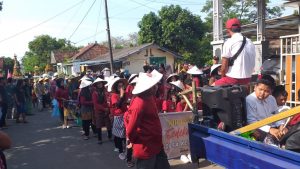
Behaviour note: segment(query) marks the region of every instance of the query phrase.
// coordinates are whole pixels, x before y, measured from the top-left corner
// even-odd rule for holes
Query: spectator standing
[[[90,127],[92,124],[92,118],[93,106],[92,95],[91,91],[89,87],[92,83],[92,81],[86,80],[82,80],[80,85],[79,88],[81,89],[79,98],[80,110],[82,122],[82,126],[84,133],[84,140],[88,140],[89,139]]]
[[[98,136],[98,144],[102,144],[102,128],[104,125],[106,126],[109,140],[113,139],[112,138],[112,131],[111,122],[109,116],[110,111],[109,110],[109,106],[107,102],[105,84],[108,82],[100,78],[97,78],[93,83],[94,87],[95,85],[95,89],[93,92],[92,97],[94,108],[95,115],[95,119]]]
[[[126,113],[125,121],[126,127],[126,134],[130,141],[133,145],[133,154],[137,161],[136,165],[137,169],[169,169],[170,167],[165,153],[163,148],[162,137],[162,130],[155,101],[155,95],[157,88],[157,84],[161,79],[164,76],[155,70],[150,73],[140,73],[139,78],[135,87],[132,94],[136,95],[132,101],[128,109],[128,113]]]
[[[26,110],[25,108],[26,100],[24,86],[24,81],[20,79],[17,81],[16,88],[14,97],[15,103],[16,101],[17,112],[16,119],[16,123],[20,123],[20,122],[19,118],[21,114],[23,121],[23,123],[27,123],[26,118]]]
[[[0,79],[0,86],[1,102],[1,113],[2,111],[0,118],[0,128],[2,128],[6,127],[6,118],[8,107],[8,95],[6,90],[5,89],[5,83],[6,83],[4,78],[2,76]]]
[[[110,84],[108,88],[108,92],[111,92],[111,102],[110,100],[111,106],[111,113],[113,114],[114,118],[113,127],[112,132],[114,136],[115,147],[118,148],[119,154],[119,158],[123,161],[126,157],[123,150],[124,149],[123,145],[125,142],[125,131],[124,120],[123,118],[124,114],[127,110],[127,100],[125,92],[125,90],[127,83],[128,83],[126,79],[116,77]]]

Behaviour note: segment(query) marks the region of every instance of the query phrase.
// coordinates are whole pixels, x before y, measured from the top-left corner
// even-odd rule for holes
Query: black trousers
[[[92,122],[91,120],[82,120],[82,126],[84,133],[85,136],[89,136],[90,126]]]
[[[6,121],[5,123],[8,108],[7,104],[3,104],[2,107],[2,115],[0,119],[0,127],[4,127],[6,125]]]
[[[126,158],[127,156],[127,162],[132,161],[132,157],[133,149],[131,148],[127,148],[127,153]]]
[[[89,136],[90,129],[90,125],[91,126],[93,133],[96,134],[97,133],[96,126],[92,124],[92,120],[82,120],[82,128],[84,132],[84,133],[85,136]]]
[[[123,149],[123,144],[125,144],[125,138],[121,138],[116,136],[114,138],[115,147],[119,149],[119,153],[123,153],[124,152]]]
[[[137,159],[136,168],[139,169],[170,169],[170,165],[168,161],[167,156],[164,151],[163,149],[156,155],[155,155],[149,159]]]

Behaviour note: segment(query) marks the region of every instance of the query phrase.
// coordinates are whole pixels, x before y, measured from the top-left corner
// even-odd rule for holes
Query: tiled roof
[[[60,51],[58,50],[53,52],[56,63],[61,63],[65,61],[65,59],[68,59],[73,57],[78,51]]]
[[[81,61],[94,59],[95,58],[98,56],[104,55],[104,54],[108,53],[108,48],[106,46],[95,43],[91,44],[88,45],[88,46],[81,48],[77,54],[72,57],[73,60],[81,60]]]
[[[150,47],[151,46],[155,46],[159,48],[160,49],[173,54],[176,58],[178,58],[183,57],[178,54],[167,49],[159,46],[153,43],[147,43],[139,46],[127,48],[119,49],[114,49],[113,52],[113,59],[116,60],[121,60],[131,55],[142,51],[146,48]],[[111,54],[107,53],[106,54],[99,56],[93,59],[91,59],[91,61],[95,61],[100,60],[104,62],[107,61],[109,61],[110,57],[110,55]]]

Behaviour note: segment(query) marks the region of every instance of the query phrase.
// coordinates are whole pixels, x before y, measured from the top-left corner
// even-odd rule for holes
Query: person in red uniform
[[[125,119],[124,120],[126,128],[126,135],[129,139],[133,146],[133,155],[137,160],[136,169],[169,169],[170,167],[165,153],[163,148],[162,137],[162,129],[159,118],[155,100],[155,95],[157,88],[157,84],[161,79],[163,75],[154,70],[150,73],[140,73],[139,78],[135,87],[132,93],[137,96],[133,98],[133,99],[125,115]]]
[[[162,105],[162,109],[163,113],[171,112],[175,112],[176,108],[176,100],[173,99],[174,95],[176,97],[174,93],[173,94],[171,90],[169,90],[167,94],[167,99],[163,101]]]
[[[129,83],[127,87],[126,88],[126,95],[129,100],[132,99],[133,95],[132,96],[132,91],[134,88],[134,84],[132,84],[132,81],[136,78],[137,78],[138,75],[136,74],[131,74],[131,75],[128,80],[128,84]]]
[[[111,122],[109,116],[109,107],[107,102],[105,84],[108,83],[104,80],[100,78],[98,78],[93,82],[93,87],[94,85],[95,89],[92,94],[92,98],[94,107],[95,117],[95,121],[97,130],[98,138],[98,144],[102,144],[102,126],[106,125],[109,140],[111,140],[112,136],[112,131]]]
[[[58,101],[59,105],[60,113],[60,117],[62,121],[63,122],[64,122],[63,128],[66,127],[65,124],[65,120],[67,119],[64,119],[64,110],[63,101],[68,100],[69,96],[68,94],[68,90],[65,88],[64,83],[64,79],[60,78],[56,80],[56,85],[57,87],[55,93],[55,99]]]
[[[187,73],[191,75],[192,76],[192,80],[195,81],[196,87],[200,87],[201,86],[200,75],[203,74],[202,70],[200,70],[197,66],[193,66],[192,68],[187,71]]]
[[[176,110],[174,111],[178,112],[181,112],[188,111],[188,107],[184,99],[179,97],[180,96],[174,95],[172,99],[172,101],[173,99],[175,103],[176,101]],[[175,81],[169,83],[174,87],[174,91],[177,93],[182,92],[185,88],[184,84],[179,80]]]
[[[112,133],[114,136],[115,147],[118,148],[119,154],[119,158],[123,161],[126,157],[123,150],[124,149],[123,144],[124,142],[125,144],[125,134],[124,117],[123,119],[124,114],[127,110],[127,100],[125,92],[126,85],[128,84],[127,80],[122,78],[116,77],[110,84],[107,91],[111,92],[111,113],[113,114],[114,118]]]
[[[93,83],[92,82],[88,80],[82,80],[80,85],[79,87],[81,90],[79,96],[80,111],[81,115],[82,122],[82,126],[84,133],[84,140],[88,140],[89,139],[89,135],[90,127],[92,124],[92,117],[93,107],[92,94],[89,86]],[[93,131],[95,130],[94,128]]]

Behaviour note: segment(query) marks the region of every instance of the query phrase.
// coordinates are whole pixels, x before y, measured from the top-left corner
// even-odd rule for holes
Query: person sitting
[[[162,106],[162,110],[164,113],[171,112],[175,112],[176,110],[176,106],[177,104],[176,99],[176,95],[169,90],[167,94],[167,96],[166,100],[163,101]]]
[[[221,71],[220,73],[221,68],[221,64],[215,64],[213,65],[212,66],[210,72],[209,86],[213,85],[213,84],[215,81],[220,79],[221,77]]]
[[[249,124],[254,123],[261,120],[269,117],[277,113],[278,113],[278,107],[276,101],[276,100],[271,94],[273,83],[269,80],[271,76],[263,76],[262,78],[258,80],[255,86],[254,91],[254,92],[247,96],[246,99],[247,119],[247,123]],[[272,138],[271,142],[270,143],[273,144],[277,142],[287,131],[282,121],[277,121],[279,122],[272,123],[272,124],[261,127],[255,131],[253,135],[256,139],[256,140],[264,142],[268,141],[269,142],[271,140],[265,138]]]

